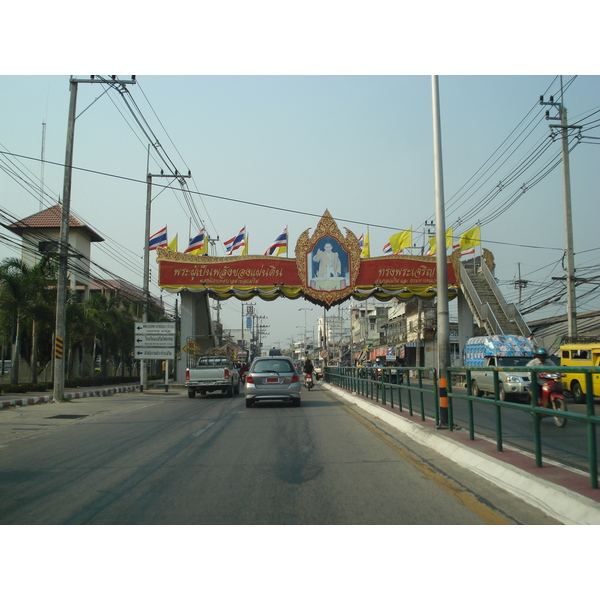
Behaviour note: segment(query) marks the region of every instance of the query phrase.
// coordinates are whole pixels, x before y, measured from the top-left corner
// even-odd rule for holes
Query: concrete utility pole
[[[299,308],[298,311],[304,311],[304,358],[306,361],[307,355],[307,347],[306,349],[307,341],[307,311],[312,311],[312,308]]]
[[[432,76],[433,131],[434,144],[435,186],[436,210],[436,244],[437,248],[436,257],[437,285],[437,329],[439,393],[440,401],[440,418],[439,427],[448,427],[447,370],[450,365],[450,342],[446,246],[446,234],[442,158],[441,130],[440,119],[438,76]]]
[[[187,176],[176,173],[169,173],[151,174],[149,171],[149,163],[150,149],[148,149],[147,178],[146,212],[145,227],[145,235],[143,277],[143,321],[148,323],[149,315],[150,296],[149,285],[149,277],[150,273],[149,258],[149,245],[151,218],[152,186],[152,179],[163,177],[174,179],[183,179],[191,177],[191,172]],[[141,359],[140,364],[140,392],[147,388],[147,359]]]
[[[560,79],[561,93],[560,102],[554,102],[554,98],[550,96],[550,102],[544,102],[543,96],[540,96],[540,105],[556,107],[559,112],[559,117],[551,117],[548,110],[545,115],[547,120],[560,120],[561,125],[550,125],[550,127],[557,127],[561,129],[562,135],[562,154],[564,198],[566,245],[566,271],[568,336],[574,339],[577,335],[577,322],[575,288],[575,278],[573,232],[571,203],[570,170],[568,140],[568,128],[581,129],[581,126],[567,126],[567,111],[564,105],[562,75]]]
[[[88,79],[80,79],[70,78],[70,98],[68,120],[63,191],[59,240],[59,267],[57,279],[57,298],[55,338],[54,388],[53,393],[55,401],[62,401],[64,396],[65,367],[64,360],[64,343],[66,331],[66,318],[67,280],[69,249],[69,227],[74,137],[76,114],[77,92],[79,83],[99,83],[119,85],[136,84],[134,75],[131,80],[118,80],[115,75],[109,80],[92,76]]]

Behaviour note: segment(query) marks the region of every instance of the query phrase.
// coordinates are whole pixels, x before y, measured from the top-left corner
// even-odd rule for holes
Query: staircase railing
[[[479,326],[484,326],[488,334],[504,334],[503,330],[498,321],[491,307],[488,302],[482,302],[479,295],[472,282],[468,271],[461,261],[459,264],[461,286],[466,297],[471,305],[473,311],[477,318]]]
[[[507,319],[514,322],[519,330],[521,335],[528,336],[531,332],[523,317],[515,304],[508,304],[504,298],[494,277],[484,260],[482,261],[481,268],[485,279],[498,302]]]

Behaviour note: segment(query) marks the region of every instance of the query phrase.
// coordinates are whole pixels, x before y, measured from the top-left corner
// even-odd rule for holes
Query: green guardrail
[[[406,409],[412,417],[415,412],[415,405],[422,421],[425,421],[425,395],[432,398],[436,422],[439,422],[438,387],[434,385],[432,389],[424,388],[423,383],[426,379],[435,384],[436,376],[435,368],[413,367],[406,369],[391,367],[333,367],[327,366],[323,380],[380,403],[395,408],[402,412]]]
[[[497,450],[503,451],[502,408],[526,412],[531,415],[533,443],[536,466],[541,467],[543,458],[542,438],[540,423],[542,417],[560,418],[586,423],[589,482],[592,489],[598,489],[598,462],[596,426],[600,424],[600,417],[596,416],[593,391],[593,376],[600,376],[600,367],[552,367],[550,371],[554,373],[577,373],[585,376],[585,414],[538,406],[538,385],[531,386],[531,400],[526,403],[500,401],[500,372],[530,372],[530,381],[536,381],[538,373],[549,372],[549,367],[500,367],[492,368],[480,367],[452,367],[447,370],[448,430],[454,430],[453,406],[454,402],[466,402],[469,439],[475,440],[475,416],[473,408],[475,403],[494,407],[495,438]],[[439,387],[436,370],[431,368],[415,367],[400,369],[393,367],[327,367],[323,380],[382,404],[403,412],[406,408],[412,417],[416,400],[421,419],[425,421],[425,396],[432,403],[436,423],[440,424]],[[488,396],[475,396],[471,395],[473,374],[480,371],[492,372],[494,380],[494,393]],[[458,391],[458,380],[464,381],[464,388]],[[428,381],[432,388],[423,388],[424,381]],[[567,390],[566,397],[571,396]]]

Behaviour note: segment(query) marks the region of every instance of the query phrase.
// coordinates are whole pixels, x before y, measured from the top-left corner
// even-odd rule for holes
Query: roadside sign
[[[135,334],[135,347],[169,347],[175,345],[175,339],[174,335],[152,334],[144,334]]]
[[[164,360],[175,360],[175,348],[173,347],[154,348],[142,347],[136,347],[134,351],[134,359],[147,360],[155,359]]]
[[[199,352],[200,348],[198,344],[193,340],[191,340],[183,347],[183,351],[187,353],[188,355],[193,356],[194,356]]]
[[[175,334],[175,322],[141,322],[134,325],[134,330],[136,334],[141,333],[152,334]]]
[[[163,360],[175,360],[175,323],[169,322],[141,322],[134,325],[134,358],[141,360],[150,360],[154,359]]]

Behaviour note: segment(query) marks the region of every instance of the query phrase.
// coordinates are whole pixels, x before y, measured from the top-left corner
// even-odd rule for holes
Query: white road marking
[[[192,433],[192,437],[198,437],[204,433],[211,427],[215,424],[215,422],[211,422],[204,427],[199,430],[193,434]]]

